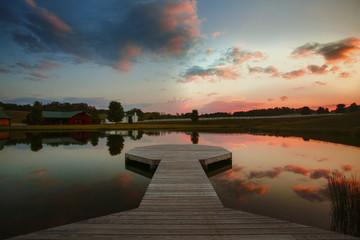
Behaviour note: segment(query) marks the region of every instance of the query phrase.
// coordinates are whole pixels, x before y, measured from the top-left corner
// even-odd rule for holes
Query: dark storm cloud
[[[106,12],[98,14],[96,20],[92,19],[87,22],[82,21],[82,25],[73,24],[70,14],[63,14],[61,19],[56,11],[51,11],[37,4],[33,1],[0,1],[0,7],[0,15],[1,25],[7,25],[13,41],[17,43],[29,51],[38,52],[59,52],[73,55],[81,59],[103,65],[107,65],[125,72],[131,70],[131,64],[145,53],[176,56],[183,55],[194,45],[200,36],[199,27],[201,23],[197,16],[196,1],[179,1],[141,2],[127,1],[121,3],[127,7],[120,10],[117,14],[107,15]],[[109,5],[117,2],[108,2]],[[56,2],[52,2],[56,7]],[[88,26],[97,26],[92,28]]]

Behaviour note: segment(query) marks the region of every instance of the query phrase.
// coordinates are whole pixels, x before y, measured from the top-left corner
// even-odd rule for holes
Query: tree
[[[138,121],[143,121],[144,119],[144,114],[141,109],[135,108],[134,108],[130,110],[126,113],[133,113],[135,112],[138,117]]]
[[[310,115],[311,113],[311,109],[309,107],[305,106],[301,109],[301,115]]]
[[[199,117],[198,112],[197,110],[192,110],[191,116],[190,117],[193,122],[194,122],[198,121]]]
[[[112,101],[109,104],[109,108],[108,115],[107,119],[111,122],[113,122],[117,123],[121,121],[124,117],[124,110],[120,102]]]
[[[30,122],[31,124],[36,125],[41,124],[43,119],[42,114],[42,105],[39,101],[35,101],[29,116]]]
[[[324,114],[325,113],[325,109],[322,107],[320,107],[316,110],[317,114]]]
[[[336,109],[335,112],[338,113],[345,113],[345,104],[338,104]]]
[[[359,109],[358,105],[356,103],[352,103],[349,108],[349,111],[352,112],[357,112]]]
[[[95,124],[99,124],[100,119],[99,115],[99,111],[95,108],[93,110],[92,108],[90,115],[90,119],[91,123]]]

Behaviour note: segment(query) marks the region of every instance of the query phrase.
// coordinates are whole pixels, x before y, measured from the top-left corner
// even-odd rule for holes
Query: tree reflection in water
[[[35,152],[41,150],[43,146],[42,145],[42,136],[39,132],[39,134],[33,134],[30,139],[30,146],[31,150]]]
[[[108,135],[107,138],[107,142],[108,150],[110,154],[110,155],[114,156],[120,154],[124,146],[124,139],[122,135]]]
[[[355,236],[360,236],[360,182],[354,174],[350,179],[348,179],[340,173],[333,173],[328,181],[329,191],[330,189],[331,203],[332,215],[331,230],[338,232]]]
[[[197,132],[192,132],[191,135],[191,140],[193,144],[197,144],[199,140],[199,133]]]

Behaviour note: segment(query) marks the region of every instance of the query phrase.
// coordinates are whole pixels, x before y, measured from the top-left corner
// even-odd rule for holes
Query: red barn
[[[43,111],[42,113],[43,117],[43,124],[46,125],[86,125],[91,124],[90,119],[88,114],[83,111],[62,112],[47,111]]]
[[[3,110],[2,106],[1,108],[0,106],[0,126],[10,126],[11,124],[11,117],[7,116]]]

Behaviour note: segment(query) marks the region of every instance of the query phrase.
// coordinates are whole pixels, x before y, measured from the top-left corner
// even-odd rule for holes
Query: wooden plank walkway
[[[125,155],[131,160],[148,163],[154,167],[159,164],[141,203],[139,208],[106,216],[91,219],[17,237],[13,239],[254,239],[282,240],[307,239],[357,239],[352,237],[316,228],[227,208],[223,206],[207,177],[201,165],[206,165],[212,162],[220,161],[231,157],[231,153],[223,148],[197,145],[158,145],[145,147],[135,148]]]

